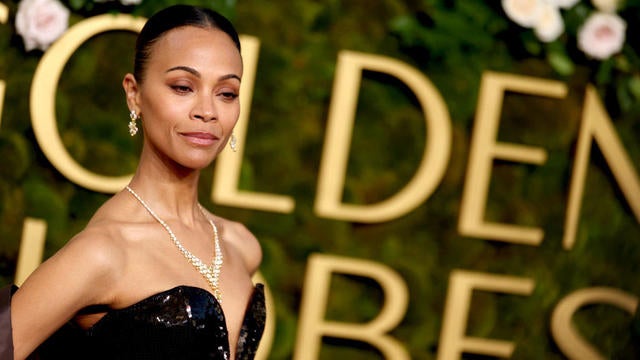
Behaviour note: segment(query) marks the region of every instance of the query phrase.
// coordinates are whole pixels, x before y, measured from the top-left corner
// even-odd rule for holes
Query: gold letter
[[[2,119],[3,107],[4,98],[6,87],[6,83],[4,80],[0,80],[0,124]],[[8,9],[6,5],[2,3],[0,3],[0,23],[5,24],[6,24],[8,17]]]
[[[471,301],[472,293],[474,289],[524,295],[529,295],[533,291],[534,283],[532,279],[455,270],[451,273],[447,295],[439,348],[437,360],[449,360],[460,359],[463,352],[508,358],[516,346],[511,342],[469,337],[465,336],[466,324]]]
[[[58,82],[64,66],[75,50],[85,41],[98,33],[113,30],[129,30],[135,32],[139,31],[144,23],[145,19],[121,14],[117,15],[107,14],[89,18],[78,23],[66,31],[63,36],[56,41],[44,55],[35,71],[31,88],[30,107],[33,128],[37,141],[45,155],[55,168],[71,181],[88,189],[108,193],[113,193],[122,189],[130,179],[131,175],[112,177],[95,174],[85,169],[74,160],[66,150],[58,132],[55,115],[55,96]]]
[[[242,191],[238,191],[238,180],[240,176],[243,150],[244,146],[240,145],[237,153],[222,152],[216,161],[213,185],[211,197],[214,202],[225,205],[284,213],[290,213],[294,208],[294,202],[291,197]],[[245,139],[249,121],[249,116],[254,85],[260,44],[258,38],[247,36],[241,36],[244,71],[240,93],[241,110],[239,119],[235,127],[234,132],[240,144],[246,144]]]
[[[42,261],[43,252],[45,243],[47,223],[43,220],[26,217],[24,221],[23,232],[20,245],[19,256],[16,267],[15,284],[20,286],[33,271],[39,266]]]
[[[5,24],[8,19],[9,12],[8,8],[4,3],[0,3],[0,23]]]
[[[551,329],[553,337],[563,354],[570,359],[581,360],[586,359],[593,360],[605,359],[595,348],[586,342],[576,331],[571,321],[573,314],[581,307],[585,305],[592,304],[601,303],[613,305],[623,309],[633,315],[637,309],[638,305],[638,298],[617,289],[602,287],[592,287],[578,290],[567,296],[560,301],[553,312],[551,320]]]
[[[582,121],[576,149],[575,162],[570,183],[567,215],[565,221],[566,231],[563,238],[563,247],[568,250],[572,248],[575,240],[582,198],[587,170],[587,165],[591,147],[592,137],[597,142],[609,166],[638,222],[640,222],[640,181],[634,171],[633,163],[625,152],[620,140],[617,135],[609,117],[602,105],[595,90],[592,86],[588,86],[586,91],[585,104],[583,111]]]
[[[305,284],[300,313],[298,336],[294,356],[294,360],[318,359],[322,336],[356,340],[368,343],[379,349],[385,358],[397,360],[410,359],[409,355],[399,342],[386,334],[400,322],[405,314],[408,302],[408,291],[404,282],[400,276],[391,269],[379,263],[327,255],[314,254],[309,259],[304,284]],[[330,279],[332,271],[340,273],[372,278],[378,281],[383,290],[385,301],[379,315],[371,321],[365,324],[353,324],[325,321],[324,317],[330,286]]]
[[[545,163],[547,156],[546,151],[540,148],[509,143],[502,143],[497,141],[498,127],[504,94],[507,90],[530,94],[560,98],[565,96],[568,88],[560,82],[519,76],[485,72],[483,77],[478,102],[477,113],[472,138],[471,147],[461,206],[458,228],[461,235],[496,240],[521,244],[537,245],[542,241],[544,234],[542,229],[505,224],[485,222],[483,216],[486,205],[493,158],[541,165]]]
[[[441,181],[448,163],[451,145],[451,130],[448,110],[438,91],[422,73],[402,62],[385,57],[342,50],[339,54],[332,94],[332,98],[320,169],[315,209],[318,215],[342,220],[372,223],[396,218],[409,212],[427,199]],[[344,182],[362,71],[363,69],[390,74],[405,82],[414,92],[423,109],[429,116],[425,118],[427,126],[426,143],[421,163],[411,181],[400,191],[392,197],[377,204],[361,205],[345,204],[341,203]]]

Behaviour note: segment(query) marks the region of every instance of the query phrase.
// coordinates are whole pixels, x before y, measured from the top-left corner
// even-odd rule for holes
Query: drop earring
[[[129,115],[130,117],[130,121],[128,125],[129,129],[129,132],[131,136],[135,136],[136,135],[138,131],[138,127],[137,126],[136,121],[138,118],[138,116],[135,110],[131,110]]]
[[[232,133],[229,141],[229,145],[232,151],[235,152],[237,151],[237,140],[234,134]]]

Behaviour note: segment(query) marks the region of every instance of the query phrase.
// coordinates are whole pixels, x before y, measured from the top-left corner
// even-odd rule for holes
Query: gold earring
[[[128,125],[129,129],[129,132],[131,136],[135,136],[136,135],[138,131],[138,127],[137,126],[136,121],[138,118],[138,116],[135,110],[131,110],[129,115],[130,117],[130,121]]]
[[[232,133],[229,141],[229,145],[232,151],[235,152],[237,151],[237,140],[234,134]]]

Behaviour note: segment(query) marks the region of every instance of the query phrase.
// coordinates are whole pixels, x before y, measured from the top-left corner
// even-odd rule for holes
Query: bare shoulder
[[[111,296],[110,292],[119,277],[125,258],[122,247],[118,246],[118,236],[111,230],[109,224],[101,224],[89,225],[83,230],[77,234],[63,247],[38,269],[44,271],[44,276],[48,277],[48,272],[54,275],[59,274],[69,281],[80,287],[89,284],[90,291],[83,294],[91,303],[102,303],[109,302]]]
[[[258,269],[262,260],[262,250],[258,240],[252,232],[243,224],[239,222],[212,215],[213,219],[221,226],[221,238],[224,244],[233,248],[239,252],[244,262],[246,267],[250,274],[254,274]]]
[[[75,258],[80,257],[84,257],[84,261],[90,261],[94,264],[111,272],[120,266],[124,256],[123,249],[121,245],[122,239],[121,235],[114,231],[114,226],[107,223],[100,224],[88,225],[86,228],[71,239],[61,252],[72,252]]]
[[[26,356],[39,344],[57,329],[74,316],[80,309],[93,304],[110,304],[114,295],[113,290],[121,274],[123,255],[114,242],[114,233],[108,230],[109,221],[99,221],[89,225],[70,240],[56,253],[37,268],[27,279],[13,297],[11,303],[11,313],[15,348],[19,358]]]
[[[108,295],[121,274],[126,257],[126,247],[121,246],[124,241],[122,229],[127,227],[120,226],[124,223],[113,215],[107,203],[96,212],[83,230],[74,236],[57,252],[36,270],[33,277],[40,276],[46,278],[53,276],[58,276],[75,285],[80,287],[86,284],[90,284],[91,292],[95,294],[95,298],[87,299],[101,304],[109,300]],[[84,296],[90,295],[86,292]]]

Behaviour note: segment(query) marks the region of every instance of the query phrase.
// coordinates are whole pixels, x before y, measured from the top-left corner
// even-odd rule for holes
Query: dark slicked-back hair
[[[228,35],[234,43],[239,52],[241,48],[238,34],[230,21],[222,15],[215,11],[209,9],[186,5],[175,5],[166,8],[156,13],[149,18],[137,38],[134,65],[134,75],[137,81],[142,82],[144,79],[144,75],[153,44],[164,34],[173,29],[185,26],[193,26],[207,29],[208,28],[222,31]]]

